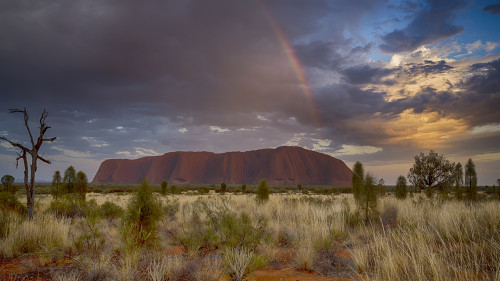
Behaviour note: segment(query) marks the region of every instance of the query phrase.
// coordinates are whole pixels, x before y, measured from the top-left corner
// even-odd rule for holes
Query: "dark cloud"
[[[356,66],[344,69],[341,72],[349,83],[354,84],[380,83],[384,83],[380,79],[394,72],[394,69],[372,67],[368,65],[362,65],[360,66]]]
[[[453,36],[463,31],[463,27],[454,25],[455,13],[466,6],[466,2],[461,0],[445,1],[433,0],[429,0],[423,9],[416,13],[415,17],[408,26],[402,29],[396,29],[389,33],[382,36],[383,43],[379,46],[382,51],[389,53],[407,52],[412,51],[423,45],[433,43],[441,39]]]
[[[384,86],[399,83],[396,79],[388,80],[388,76],[400,73],[410,76],[445,73],[454,69],[444,61],[427,61],[393,68],[368,60],[375,44],[356,33],[364,15],[381,5],[383,1],[362,0],[260,1],[158,1],[150,2],[124,1],[43,0],[39,1],[0,1],[0,89],[3,101],[0,106],[0,135],[27,142],[22,116],[8,114],[8,108],[27,106],[34,126],[44,107],[48,110],[49,135],[58,137],[57,141],[42,148],[47,157],[54,160],[54,165],[39,171],[49,180],[55,169],[63,169],[73,163],[88,168],[90,178],[100,160],[108,158],[131,158],[177,150],[205,150],[218,152],[279,146],[290,141],[310,148],[318,138],[332,140],[331,152],[345,144],[380,146],[389,138],[383,122],[397,119],[400,113],[409,109],[418,114],[436,110],[444,116],[463,116],[471,126],[490,124],[500,119],[494,106],[498,104],[498,61],[475,65],[469,70],[473,75],[463,81],[458,94],[426,88],[414,96],[388,102],[387,93],[369,88],[369,84]],[[386,51],[408,50],[457,33],[462,29],[453,24],[454,15],[464,4],[460,2],[436,1],[423,6],[417,1],[408,1],[394,9],[416,14],[410,25],[383,36]],[[311,97],[293,67],[282,40],[286,38],[310,82]],[[391,159],[390,154],[415,155],[418,148],[400,146],[384,149],[386,154],[376,153],[382,160]],[[1,146],[0,157],[10,154],[15,155]],[[278,34],[274,24],[284,33]]]
[[[431,74],[444,73],[454,68],[450,65],[449,65],[443,60],[436,62],[428,60],[425,60],[424,63],[412,63],[406,64],[402,67],[399,68],[400,71],[406,74],[411,76],[415,76],[423,74],[426,75]]]
[[[500,14],[500,3],[497,3],[489,5],[484,8],[483,7],[483,11],[488,12],[494,14]]]

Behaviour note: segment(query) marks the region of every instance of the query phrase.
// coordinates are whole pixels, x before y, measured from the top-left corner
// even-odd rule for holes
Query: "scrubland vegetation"
[[[89,193],[84,200],[77,194],[59,195],[57,200],[48,195],[38,195],[35,207],[35,217],[32,221],[25,218],[23,204],[3,192],[0,225],[0,257],[4,262],[31,257],[38,274],[56,280],[251,280],[255,271],[265,269],[277,269],[286,267],[354,280],[500,280],[500,202],[495,197],[480,193],[479,201],[474,202],[451,199],[438,195],[428,198],[421,192],[397,198],[392,194],[377,198],[376,211],[366,214],[351,194],[304,194],[297,191],[273,193],[269,196],[238,192],[214,193],[190,192],[162,194],[154,191],[144,182],[135,193],[123,192],[105,194]],[[266,190],[265,181],[258,190]]]

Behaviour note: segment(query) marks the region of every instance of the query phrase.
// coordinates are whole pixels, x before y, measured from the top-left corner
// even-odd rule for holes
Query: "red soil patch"
[[[181,255],[185,253],[184,247],[180,246],[173,246],[166,249],[166,255],[169,256],[176,256]]]
[[[24,257],[11,260],[0,260],[0,280],[23,280],[46,281],[52,280],[50,272],[52,268],[60,268],[71,265],[72,261],[70,258],[64,257],[58,260],[50,262],[47,266],[39,266],[40,262],[38,258],[34,257]]]
[[[254,272],[250,275],[249,280],[254,281],[308,281],[312,280],[327,281],[343,281],[352,280],[351,278],[347,279],[343,278],[328,276],[322,276],[318,274],[305,271],[299,271],[289,267],[277,270],[258,270]]]

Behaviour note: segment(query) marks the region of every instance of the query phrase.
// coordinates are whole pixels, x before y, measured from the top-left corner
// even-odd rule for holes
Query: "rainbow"
[[[303,90],[307,100],[307,102],[314,120],[318,129],[322,128],[321,127],[319,116],[317,112],[313,97],[308,82],[307,78],[301,65],[297,57],[294,52],[292,47],[289,41],[286,37],[285,34],[276,21],[272,15],[270,10],[260,1],[258,1],[264,14],[264,15],[274,32],[277,36],[281,45],[284,50],[288,60]]]

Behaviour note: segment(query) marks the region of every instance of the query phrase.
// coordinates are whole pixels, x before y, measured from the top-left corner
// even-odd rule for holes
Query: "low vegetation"
[[[270,194],[267,201],[256,200],[254,194],[236,193],[190,193],[161,195],[152,191],[152,187],[144,181],[133,193],[109,194],[89,193],[83,201],[78,194],[66,194],[55,200],[48,196],[41,197],[34,220],[27,220],[20,210],[3,208],[0,223],[0,259],[15,259],[28,256],[36,257],[36,265],[42,268],[52,262],[70,257],[73,261],[70,266],[61,266],[44,274],[55,280],[247,280],[257,269],[290,267],[328,276],[341,276],[352,279],[395,280],[493,280],[500,278],[500,204],[495,193],[487,195],[480,192],[479,201],[473,204],[451,198],[434,197],[429,199],[422,193],[415,193],[404,198],[391,193],[377,199],[376,211],[366,220],[364,210],[351,194],[305,195],[295,191],[284,194]],[[375,186],[369,175],[367,185]]]

